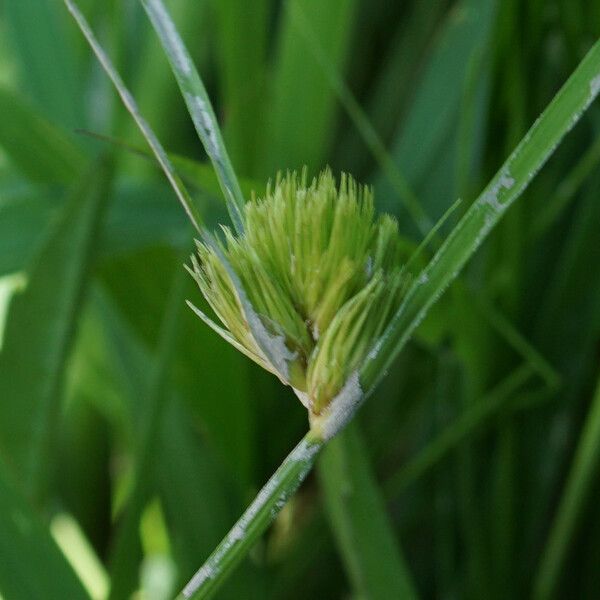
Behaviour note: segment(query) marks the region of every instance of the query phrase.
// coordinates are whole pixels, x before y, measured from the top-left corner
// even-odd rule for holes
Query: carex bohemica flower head
[[[326,170],[308,185],[305,171],[300,177],[293,173],[277,179],[274,186],[268,185],[264,198],[253,198],[244,206],[244,231],[238,237],[224,226],[224,241],[208,236],[197,244],[197,256],[192,257],[192,273],[207,301],[228,331],[218,328],[219,333],[253,360],[293,387],[313,418],[324,410],[360,365],[398,307],[406,286],[406,277],[402,269],[402,249],[396,223],[390,216],[375,217],[372,191],[356,184],[350,176],[342,175],[339,187],[330,171]]]

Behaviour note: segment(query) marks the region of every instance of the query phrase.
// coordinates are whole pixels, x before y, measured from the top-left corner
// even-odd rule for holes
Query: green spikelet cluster
[[[192,259],[194,276],[204,296],[230,334],[229,341],[265,368],[275,373],[295,388],[313,414],[318,415],[335,396],[351,373],[358,368],[397,308],[406,287],[406,278],[401,267],[402,251],[395,221],[389,215],[375,218],[372,191],[357,185],[351,177],[343,175],[338,187],[330,171],[326,170],[308,185],[305,172],[300,178],[294,173],[277,178],[274,186],[269,185],[264,198],[253,198],[245,206],[243,235],[236,237],[229,228],[224,228],[224,240],[217,242],[218,246],[198,242],[198,256]],[[272,336],[284,341],[288,370],[286,374],[279,373],[253,334],[228,267],[233,270],[262,323]]]

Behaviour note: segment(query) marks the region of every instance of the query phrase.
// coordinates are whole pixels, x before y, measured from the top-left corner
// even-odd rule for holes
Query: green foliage
[[[0,423],[2,457],[13,469],[26,491],[35,498],[45,491],[50,470],[57,467],[51,459],[56,456],[51,450],[55,443],[57,417],[60,412],[63,376],[84,293],[90,281],[90,267],[107,197],[108,164],[104,161],[96,166],[92,172],[86,173],[77,189],[72,192],[54,231],[41,249],[39,257],[28,273],[29,279],[25,291],[14,299],[11,308],[11,317],[6,328],[3,349],[3,360],[0,364],[0,394],[2,398],[18,398],[17,402],[4,402],[1,406],[2,416]]]
[[[330,515],[333,529],[354,588],[362,596],[375,599],[394,597],[415,600],[418,596],[403,556],[391,531],[382,493],[377,484],[369,462],[363,438],[357,424],[353,423],[342,433],[331,441],[322,456],[319,468],[327,511]]]
[[[592,498],[598,493],[600,281],[593,270],[600,260],[599,110],[592,100],[599,88],[600,6],[583,0],[537,2],[336,0],[143,2],[79,2],[100,42],[96,49],[145,134],[141,138],[61,1],[8,0],[0,5],[0,596],[9,600],[95,597],[96,563],[114,599],[151,596],[163,584],[174,598],[208,557],[212,573],[194,597],[302,600],[309,598],[596,598],[600,584],[600,519]],[[182,264],[193,248],[192,229],[150,154],[155,155],[202,234],[200,270],[220,252],[236,277],[220,271],[241,336],[218,330],[237,346],[250,335],[241,314],[255,309],[270,337],[286,334],[286,352],[321,359],[301,362],[295,383],[308,389],[329,369],[340,375],[333,387],[319,391],[326,403],[349,374],[331,361],[363,367],[353,391],[380,383],[347,431],[329,442],[316,473],[281,507],[321,449],[312,435],[285,461],[263,503],[242,517],[246,535],[225,534],[307,428],[306,411],[290,391],[199,322],[186,299],[203,314],[211,310]],[[268,225],[266,183],[278,171],[306,166],[313,175],[329,164],[335,180],[348,171],[368,189],[345,225],[352,269],[337,268],[320,243],[300,246],[303,263],[319,267],[313,290],[274,248],[286,244],[283,221],[295,205],[280,198],[277,222]],[[359,238],[349,230],[373,201],[372,231],[387,230],[399,259],[384,268],[383,289],[390,284],[389,274],[405,265],[397,296],[357,291],[370,283]],[[401,306],[379,349],[336,341],[325,347],[325,337],[366,338],[361,303],[373,301],[373,294]],[[301,213],[301,228],[334,222],[330,203]],[[89,545],[93,560],[57,526],[67,513]],[[227,221],[228,207],[239,228],[219,242],[208,233]],[[374,305],[366,320],[376,329],[391,317]],[[198,141],[176,82],[183,88],[202,143]],[[250,243],[273,251],[247,259]],[[432,224],[447,212],[447,220],[421,245]],[[173,78],[171,64],[191,67]],[[283,297],[267,293],[274,286],[287,290]],[[432,307],[419,327],[422,309]]]
[[[10,90],[0,88],[0,112],[3,116],[0,126],[0,142],[12,161],[32,181],[46,183],[71,183],[82,169],[85,163],[81,150],[61,129],[55,126],[36,111],[27,106],[25,102]]]
[[[85,112],[84,107],[78,98],[83,86],[83,81],[78,72],[78,47],[67,33],[68,29],[67,16],[60,4],[51,0],[8,0],[4,5],[3,15],[6,23],[6,29],[12,43],[18,78],[22,86],[36,105],[40,114],[56,124],[71,128],[83,126],[82,119]]]
[[[85,600],[89,598],[81,583],[51,537],[47,529],[22,496],[17,491],[2,466],[0,473],[0,587],[3,597],[7,600],[26,598],[36,599],[67,597],[76,600]]]
[[[219,127],[210,101],[203,83],[198,74],[191,58],[161,0],[141,0],[144,6],[167,55],[196,130],[217,174],[235,228],[241,233],[241,214],[243,210],[244,200],[239,183],[224,145]]]
[[[358,2],[354,0],[331,0],[325,4],[317,0],[294,0],[288,3],[281,3],[282,8],[279,27],[275,37],[277,47],[273,73],[269,88],[268,120],[266,126],[266,138],[263,143],[264,155],[263,167],[258,171],[263,177],[270,177],[280,169],[300,170],[306,164],[312,172],[319,170],[325,161],[335,123],[334,118],[335,94],[317,60],[312,53],[295,17],[295,11],[299,9],[308,16],[309,20],[317,30],[327,58],[338,68],[342,67],[348,59],[356,18]]]

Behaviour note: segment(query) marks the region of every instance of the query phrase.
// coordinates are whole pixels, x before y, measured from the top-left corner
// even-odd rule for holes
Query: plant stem
[[[536,600],[547,600],[555,596],[565,561],[576,530],[577,523],[598,473],[598,468],[600,461],[600,382],[599,380],[578,444],[572,464],[543,555],[534,581],[533,596]]]
[[[278,469],[261,490],[241,517],[199,570],[195,574],[178,597],[178,600],[191,599],[197,600],[210,598],[225,581],[230,573],[245,556],[253,545],[275,518],[288,499],[297,489],[312,467],[317,455],[325,443],[310,430],[286,458]]]

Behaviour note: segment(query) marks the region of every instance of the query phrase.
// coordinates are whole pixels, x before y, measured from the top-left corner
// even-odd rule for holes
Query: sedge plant
[[[245,200],[228,156],[208,95],[189,55],[161,0],[141,0],[167,55],[198,134],[218,176],[233,224],[216,236],[204,228],[200,214],[167,155],[73,1],[65,2],[145,137],[198,232],[197,249],[187,267],[221,324],[216,323],[190,302],[191,307],[205,323],[244,354],[292,388],[308,412],[309,430],[182,592],[181,598],[207,598],[214,594],[261,535],[310,470],[321,448],[344,428],[380,380],[430,308],[536,174],[600,91],[600,43],[596,43],[535,124],[473,203],[421,273],[410,273],[393,218],[376,215],[372,190],[358,185],[350,175],[342,175],[338,181],[328,169],[310,180],[306,172],[279,175],[263,195]]]
[[[244,207],[244,233],[237,238],[230,229],[224,227],[225,241],[199,242],[197,256],[192,257],[192,274],[204,296],[229,333],[218,328],[219,333],[262,367],[278,376],[284,384],[291,386],[308,411],[313,431],[319,431],[330,404],[353,374],[387,326],[407,288],[408,278],[402,267],[402,250],[396,222],[388,215],[375,219],[372,191],[357,185],[352,178],[343,175],[338,187],[330,171],[326,170],[309,184],[306,175],[291,173],[277,179],[273,188],[268,187],[264,198],[252,198]],[[210,322],[198,309],[194,308],[204,321]]]

